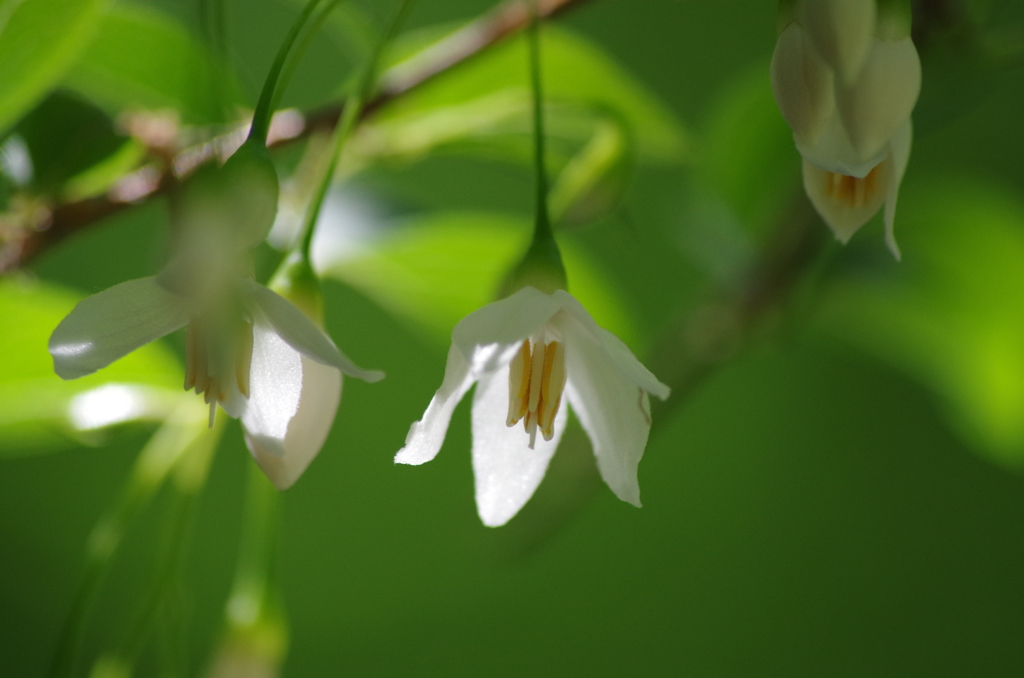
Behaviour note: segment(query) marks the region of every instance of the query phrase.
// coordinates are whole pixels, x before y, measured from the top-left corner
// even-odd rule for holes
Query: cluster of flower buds
[[[772,85],[778,106],[793,132],[796,145],[803,158],[804,185],[811,201],[839,240],[845,242],[884,205],[887,244],[895,257],[900,255],[893,234],[893,220],[899,187],[909,158],[912,134],[910,117],[920,91],[921,65],[910,35],[910,9],[908,0],[783,0],[780,6],[780,31],[771,66]]]

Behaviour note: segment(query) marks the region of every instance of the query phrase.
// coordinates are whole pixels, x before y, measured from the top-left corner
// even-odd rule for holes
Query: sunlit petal
[[[563,331],[566,337],[566,357],[568,376],[566,390],[569,402],[591,440],[600,473],[606,483],[620,499],[640,507],[640,501],[637,468],[645,448],[651,424],[647,392],[635,384],[632,378],[610,361],[605,347],[580,324],[571,321],[564,323]]]
[[[297,351],[318,362],[336,367],[345,374],[370,382],[375,382],[384,378],[384,372],[362,369],[340,352],[329,337],[295,306],[268,288],[246,280],[243,287],[249,297],[266,317],[280,337]]]
[[[548,441],[537,435],[533,449],[529,448],[530,437],[521,425],[508,426],[506,422],[509,394],[508,387],[509,369],[507,364],[495,372],[487,374],[480,379],[474,397],[472,416],[473,445],[472,454],[478,512],[485,525],[494,527],[502,525],[512,518],[531,497],[543,478],[551,458],[556,449],[565,426],[567,407],[561,407],[556,415],[553,437]]]
[[[289,423],[296,414],[303,385],[301,355],[289,345],[267,324],[258,320],[254,329],[254,339],[250,378],[250,396],[241,418],[247,437],[265,454],[278,457],[285,456],[285,438],[288,431]]]
[[[585,330],[592,340],[596,341],[604,351],[606,364],[614,365],[624,376],[641,389],[662,399],[668,398],[670,391],[669,387],[662,383],[636,358],[632,352],[617,336],[598,326],[591,316],[577,299],[567,292],[559,290],[553,296],[577,323],[580,329]],[[571,323],[563,323],[560,327],[571,325]]]
[[[289,422],[282,446],[277,446],[277,438],[271,438],[269,448],[265,446],[267,439],[253,435],[246,425],[246,442],[257,463],[279,490],[289,489],[303,473],[321,449],[333,424],[342,391],[342,375],[338,369],[301,357],[302,385],[297,410]]]
[[[151,277],[124,282],[82,300],[61,322],[50,337],[49,350],[53,357],[55,372],[64,379],[73,379],[90,374],[140,347],[185,325],[189,319],[182,299],[164,289]]]
[[[406,439],[406,444],[395,456],[395,463],[418,465],[431,460],[437,455],[443,443],[454,409],[476,379],[471,375],[469,362],[463,356],[461,351],[453,344],[449,350],[444,379],[441,386],[435,394],[421,420],[412,425]]]
[[[559,309],[559,303],[551,296],[531,287],[525,287],[508,297],[483,307],[467,316],[456,325],[452,334],[453,343],[460,348],[464,356],[473,357],[478,346],[494,345],[498,347],[474,368],[483,371],[492,371],[512,357],[506,349],[517,347],[520,342],[543,326]]]

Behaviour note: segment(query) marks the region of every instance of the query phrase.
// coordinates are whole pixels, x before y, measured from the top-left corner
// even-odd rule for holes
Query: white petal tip
[[[367,383],[375,383],[383,380],[386,376],[385,372],[377,370],[360,370],[356,372],[347,370],[342,371],[347,375],[360,379]]]
[[[407,446],[402,448],[394,457],[394,464],[415,465],[422,465],[434,457],[426,455],[422,450],[415,448],[411,448]]]
[[[480,513],[481,520],[485,527],[494,528],[502,527],[507,524],[514,516],[500,517],[491,516],[487,517]]]
[[[891,239],[887,239],[887,246],[896,261],[900,262],[902,257],[900,249],[898,245],[895,240],[890,238]]]
[[[651,395],[653,395],[663,401],[668,399],[671,394],[671,388],[668,386],[658,381],[658,388],[650,392]]]

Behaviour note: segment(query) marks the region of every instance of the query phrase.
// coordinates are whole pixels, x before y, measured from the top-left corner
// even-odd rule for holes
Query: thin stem
[[[527,34],[532,103],[534,146],[534,166],[536,201],[534,232],[530,245],[522,259],[507,278],[499,291],[499,296],[506,296],[525,286],[531,286],[548,293],[567,288],[567,279],[560,251],[553,234],[548,203],[548,184],[546,168],[546,137],[544,127],[544,102],[542,82],[540,31],[540,22],[537,0],[529,0],[530,19]]]
[[[357,122],[361,117],[365,103],[372,97],[381,57],[406,20],[415,0],[402,0],[401,4],[373,49],[354,92],[346,100],[341,119],[333,133],[328,163],[306,212],[298,242],[298,251],[305,263],[310,264],[310,255],[315,226],[330,187],[345,144]]]
[[[540,21],[538,15],[537,0],[530,0],[530,23],[527,32],[529,51],[534,133],[534,163],[536,195],[535,237],[553,238],[547,199],[548,193],[548,183],[546,167],[546,139],[544,122],[540,35]]]
[[[265,81],[254,115],[249,137],[266,143],[271,116],[273,112],[272,107],[279,78],[287,57],[299,34],[309,17],[322,0],[309,0],[299,17],[295,21],[280,47]]]
[[[271,111],[279,110],[280,101],[299,64],[332,11],[340,4],[343,0],[332,0],[329,4],[320,12],[310,25],[299,45],[293,50],[279,78],[271,105]]]

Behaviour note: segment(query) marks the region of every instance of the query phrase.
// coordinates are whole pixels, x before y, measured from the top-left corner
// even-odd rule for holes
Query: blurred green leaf
[[[449,343],[452,328],[463,317],[494,300],[502,280],[527,247],[531,233],[529,220],[494,214],[446,213],[420,217],[324,267],[323,274],[349,284],[401,318],[408,320],[442,343]],[[580,300],[600,325],[615,333],[627,343],[635,346],[637,331],[633,320],[615,286],[569,238],[562,238],[560,243],[572,293]]]
[[[576,228],[590,224],[606,216],[619,206],[625,194],[634,163],[632,144],[626,129],[614,121],[609,120],[597,127],[592,138],[566,165],[552,186],[549,197],[551,213],[559,228]]]
[[[967,179],[934,179],[904,186],[896,228],[904,253],[903,265],[885,265],[885,275],[843,277],[831,290],[822,316],[825,326],[842,338],[895,364],[934,388],[949,406],[952,421],[983,454],[1004,465],[1024,467],[1024,203],[993,188]]]
[[[49,451],[70,443],[97,443],[103,441],[98,433],[108,426],[136,420],[163,419],[181,398],[182,371],[171,351],[156,343],[145,346],[97,373],[74,381],[64,381],[55,375],[47,346],[50,333],[78,301],[76,295],[51,285],[16,277],[0,280],[0,405],[0,457]]]
[[[26,144],[32,167],[32,177],[29,185],[36,191],[51,195],[60,195],[66,182],[116,154],[127,145],[130,139],[116,131],[110,118],[99,109],[75,96],[58,91],[48,97],[19,122],[14,131]]]
[[[745,227],[756,234],[762,233],[777,220],[800,180],[801,162],[793,141],[792,134],[776,105],[768,76],[768,65],[759,63],[755,68],[744,71],[733,80],[727,82],[711,105],[698,165],[702,179],[718,193]]]
[[[239,88],[201,44],[192,38],[184,26],[167,14],[134,4],[121,3],[108,14],[99,28],[97,37],[68,74],[66,85],[84,94],[112,113],[135,108],[154,110],[170,108],[180,113],[183,122],[195,124],[224,121],[223,105],[239,101]]]
[[[414,158],[436,148],[466,151],[484,147],[528,160],[531,129],[527,61],[524,38],[520,36],[506,40],[474,58],[416,88],[382,110],[365,129],[361,143],[365,154]],[[555,154],[566,141],[578,147],[593,135],[594,121],[614,117],[628,128],[642,159],[660,162],[674,162],[684,158],[689,146],[689,136],[676,117],[597,46],[562,28],[545,26],[543,34],[544,89],[549,111],[548,129]],[[389,76],[401,80],[406,69],[415,69],[418,56],[432,50],[438,42],[425,37],[436,33],[420,33],[405,37],[406,45],[398,48],[404,56],[389,72]]]
[[[57,83],[91,39],[108,4],[108,0],[6,0],[0,3],[0,120],[0,135],[41,97]]]

